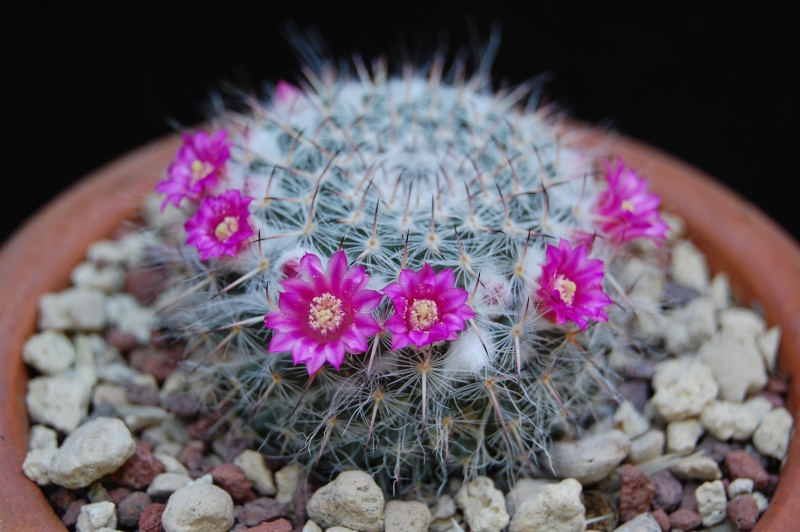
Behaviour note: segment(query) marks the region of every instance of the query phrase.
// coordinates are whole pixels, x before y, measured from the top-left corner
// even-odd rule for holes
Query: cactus
[[[469,76],[459,63],[447,69],[439,56],[426,67],[404,69],[395,77],[381,61],[369,67],[355,57],[353,74],[321,60],[306,68],[301,86],[279,82],[266,103],[245,98],[246,112],[222,111],[212,122],[213,133],[184,133],[184,144],[157,191],[162,212],[151,213],[148,221],[158,260],[172,271],[171,287],[159,299],[162,320],[170,334],[187,341],[187,363],[195,376],[212,384],[195,388],[207,404],[227,411],[261,435],[265,454],[298,459],[323,477],[351,467],[370,471],[389,493],[440,489],[451,475],[489,474],[509,479],[534,470],[553,439],[578,434],[613,388],[613,377],[603,363],[608,352],[631,341],[606,310],[624,298],[612,281],[613,258],[632,252],[627,242],[635,238],[662,242],[667,228],[657,215],[658,198],[646,192],[643,180],[620,160],[602,167],[597,155],[580,149],[553,109],[538,107],[532,84],[494,93],[485,65]]]

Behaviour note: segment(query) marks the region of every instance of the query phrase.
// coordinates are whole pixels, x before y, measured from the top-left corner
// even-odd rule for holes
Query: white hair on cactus
[[[479,373],[490,364],[494,357],[494,348],[493,344],[484,340],[486,334],[478,329],[477,326],[471,326],[468,330],[461,334],[457,340],[451,342],[443,360],[442,368],[446,371],[465,371],[473,373]]]

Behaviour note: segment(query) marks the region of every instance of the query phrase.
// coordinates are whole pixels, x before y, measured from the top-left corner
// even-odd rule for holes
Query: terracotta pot
[[[64,530],[63,526],[37,485],[25,478],[20,467],[25,457],[29,424],[24,401],[28,373],[21,359],[22,344],[35,331],[39,296],[68,287],[68,272],[81,261],[90,242],[111,235],[121,220],[134,214],[140,200],[161,176],[181,141],[176,135],[148,145],[90,175],[37,214],[0,251],[0,277],[4,286],[0,303],[0,433],[0,529],[18,531]],[[649,178],[652,188],[661,195],[665,207],[684,217],[696,244],[707,254],[712,270],[728,272],[732,283],[745,297],[757,300],[764,310],[768,324],[782,326],[779,368],[792,375],[788,404],[797,424],[800,402],[800,249],[793,239],[755,207],[694,168],[647,145],[622,137],[609,138],[606,133],[592,132],[585,140],[620,155]],[[800,512],[800,433],[792,439],[788,459],[772,503],[759,522],[757,530],[791,530]]]

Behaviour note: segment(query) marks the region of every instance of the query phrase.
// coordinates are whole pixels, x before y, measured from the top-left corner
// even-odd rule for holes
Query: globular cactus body
[[[176,277],[174,289],[162,296],[163,316],[171,331],[187,340],[196,372],[213,380],[204,400],[228,405],[263,436],[266,453],[299,459],[324,475],[353,466],[372,472],[387,489],[438,489],[453,471],[468,477],[486,473],[514,475],[533,468],[553,437],[579,430],[591,413],[597,393],[610,385],[602,357],[621,342],[615,328],[604,324],[610,299],[603,291],[603,263],[586,255],[597,229],[595,204],[605,185],[597,178],[596,158],[570,145],[570,131],[545,110],[537,110],[526,89],[494,94],[486,76],[461,77],[456,69],[448,74],[439,60],[422,70],[409,69],[393,78],[381,63],[369,70],[356,60],[356,76],[341,75],[328,65],[307,72],[304,89],[281,82],[267,104],[252,102],[249,114],[221,114],[217,125],[225,128],[229,145],[219,147],[220,136],[186,136],[186,146],[159,189],[175,206],[163,214],[174,223],[150,224]],[[332,287],[290,300],[286,293],[315,286],[339,249],[350,263],[329,265],[365,279],[357,290],[389,296],[359,310]],[[319,347],[327,359],[312,359],[312,351],[291,354],[293,338],[301,338],[307,312],[309,335],[326,339],[343,320],[363,320],[339,358]],[[414,324],[443,322],[447,304],[453,316],[441,340],[426,342],[411,334]],[[433,286],[433,275],[454,284],[441,289],[443,299],[403,296],[418,285]],[[295,325],[281,338],[280,322],[291,317]],[[231,204],[217,205],[232,190],[239,194]],[[542,265],[550,262],[552,278],[544,279]],[[398,332],[409,322],[407,338]],[[231,158],[219,159],[226,146]],[[663,237],[661,226],[650,233]]]

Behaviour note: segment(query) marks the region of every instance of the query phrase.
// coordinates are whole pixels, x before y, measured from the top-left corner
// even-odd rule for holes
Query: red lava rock
[[[758,504],[752,496],[748,495],[741,495],[728,502],[727,507],[727,514],[729,519],[736,527],[738,531],[747,532],[751,531],[755,527],[759,514]]]
[[[60,487],[52,492],[48,495],[48,500],[55,511],[60,515],[64,514],[68,507],[75,499],[75,494],[64,488]]]
[[[118,523],[123,526],[133,528],[138,526],[143,510],[152,504],[151,498],[145,492],[137,491],[132,493],[120,502],[117,506]]]
[[[221,456],[224,462],[228,463],[233,462],[235,458],[241,454],[244,450],[252,449],[254,445],[254,441],[252,438],[242,437],[240,438],[225,438],[225,442],[221,449],[217,450],[217,454]]]
[[[315,489],[307,482],[302,482],[296,490],[293,496],[293,514],[296,521],[302,524],[306,522],[308,518],[307,511],[307,504]]]
[[[131,367],[143,373],[149,374],[153,376],[159,384],[162,384],[171,373],[177,369],[177,362],[159,352],[149,348],[136,348],[130,352],[128,360]]]
[[[188,425],[187,430],[190,437],[197,440],[210,441],[217,435],[221,427],[216,427],[215,425],[219,420],[222,414],[221,411],[216,411],[208,415],[202,417],[196,421]]]
[[[125,287],[125,291],[132,295],[144,306],[149,306],[154,302],[156,298],[163,290],[164,283],[170,274],[166,267],[150,267],[136,266],[129,269],[126,276]]]
[[[771,473],[768,476],[768,480],[767,485],[760,491],[767,495],[771,495],[775,490],[780,480],[780,475]]]
[[[632,465],[626,464],[619,468],[620,486],[619,507],[621,520],[624,522],[633,518],[640,514],[648,511],[655,492],[653,483],[648,476]]]
[[[109,496],[111,500],[115,505],[115,506],[119,506],[120,502],[133,492],[132,490],[124,486],[120,486],[112,489],[108,491]]]
[[[129,401],[134,404],[148,406],[157,406],[160,404],[160,400],[157,389],[150,386],[131,383],[126,386],[126,396]]]
[[[214,483],[229,493],[235,502],[240,503],[247,501],[251,501],[257,497],[252,488],[252,484],[247,480],[241,467],[234,464],[227,463],[214,467],[210,472]]]
[[[68,528],[72,528],[76,525],[81,508],[89,502],[85,499],[79,499],[71,501],[67,507],[61,518],[62,523]]]
[[[662,532],[669,532],[670,528],[670,521],[668,516],[663,509],[658,509],[651,512],[651,514],[657,522],[661,528]]]
[[[695,511],[697,510],[697,504],[695,494],[695,492],[699,484],[693,481],[687,481],[683,486],[683,490],[680,508]]]
[[[786,403],[784,396],[773,393],[766,391],[762,391],[759,395],[769,401],[773,408],[784,407]]]
[[[139,443],[136,447],[135,453],[126,461],[121,468],[111,474],[111,480],[121,485],[129,487],[138,490],[142,489],[150,485],[155,477],[164,471],[164,464],[157,458],[153,454],[150,446],[144,443]]]
[[[162,515],[167,505],[160,503],[153,503],[142,511],[138,521],[139,532],[165,532],[161,522]]]
[[[115,348],[121,353],[127,353],[138,346],[139,342],[136,337],[130,332],[121,330],[117,328],[112,328],[107,331],[105,335],[105,339],[108,344]]]
[[[247,528],[246,530],[250,532],[291,532],[293,528],[291,522],[284,518],[274,521],[260,524],[254,527]]]
[[[765,389],[768,392],[783,396],[787,395],[789,390],[789,385],[786,379],[780,376],[771,374],[768,376],[768,380]]]
[[[687,531],[697,529],[702,523],[702,519],[696,511],[687,509],[679,509],[669,515],[669,521],[672,528]]]
[[[718,463],[722,463],[727,455],[731,452],[740,448],[735,442],[723,442],[707,434],[700,441],[696,447],[695,451],[698,452],[702,451],[709,457],[713,459]]]
[[[631,379],[621,382],[618,386],[618,390],[621,396],[628,401],[641,413],[647,400],[653,395],[651,390],[649,381],[638,379]]]
[[[651,504],[653,509],[662,509],[669,512],[677,508],[681,503],[683,496],[683,485],[672,473],[667,470],[663,470],[649,476],[653,483],[654,489],[654,497]]]
[[[287,517],[287,513],[284,505],[269,497],[261,497],[244,504],[237,518],[238,522],[251,527],[263,522],[272,521],[279,518]]]
[[[728,453],[725,459],[725,464],[731,479],[744,478],[748,478],[753,480],[755,489],[760,490],[766,487],[769,482],[769,475],[762,465],[754,458],[741,449]]]
[[[186,445],[178,458],[187,468],[189,472],[189,476],[194,479],[198,478],[209,472],[213,469],[214,465],[210,458],[204,455],[203,443],[198,441],[193,441]]]

